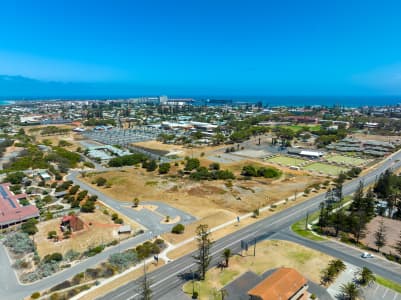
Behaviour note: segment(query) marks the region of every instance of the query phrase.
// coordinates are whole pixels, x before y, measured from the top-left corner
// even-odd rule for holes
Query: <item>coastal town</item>
[[[0,107],[0,260],[7,276],[0,278],[5,289],[0,289],[0,299],[130,299],[152,290],[155,299],[268,299],[273,294],[282,295],[280,299],[333,299],[354,289],[365,299],[401,299],[401,231],[400,169],[401,165],[401,105],[385,106],[271,106],[262,101],[240,101],[233,99],[199,99],[156,96],[118,99],[47,99],[12,101]]]

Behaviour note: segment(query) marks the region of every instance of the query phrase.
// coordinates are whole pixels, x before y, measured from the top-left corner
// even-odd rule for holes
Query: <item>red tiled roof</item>
[[[15,195],[9,190],[10,183],[0,184],[0,226],[8,225],[13,223],[22,221],[39,216],[39,210],[34,205],[22,206],[20,205],[18,199],[25,198],[26,196],[25,194]]]
[[[280,268],[271,275],[247,292],[249,295],[258,297],[263,300],[279,300],[288,299],[291,297],[305,285],[307,284],[307,280],[298,272],[294,269],[290,268]]]

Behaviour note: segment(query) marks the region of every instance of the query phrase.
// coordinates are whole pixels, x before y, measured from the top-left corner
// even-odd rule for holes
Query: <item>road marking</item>
[[[388,288],[385,288],[385,291],[382,297],[383,298],[385,298],[386,295],[389,290]]]
[[[396,292],[394,292],[394,295],[393,300],[396,300],[398,296],[398,293]]]

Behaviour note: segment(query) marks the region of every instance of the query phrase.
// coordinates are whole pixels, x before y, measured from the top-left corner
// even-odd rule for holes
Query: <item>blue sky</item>
[[[0,2],[0,75],[19,76],[35,79],[24,92],[28,94],[40,93],[44,86],[58,82],[67,83],[72,95],[86,90],[115,94],[254,95],[401,95],[401,19],[401,1],[385,1],[386,6],[378,1],[324,1],[320,0],[240,1],[232,0],[134,1],[49,0],[33,1],[6,0]],[[0,96],[17,92],[3,83]]]

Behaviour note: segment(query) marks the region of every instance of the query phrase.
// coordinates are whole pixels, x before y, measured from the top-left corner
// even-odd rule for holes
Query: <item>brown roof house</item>
[[[304,300],[309,299],[308,286],[308,280],[304,277],[297,271],[295,269],[282,267],[278,269],[271,275],[247,292],[251,300]]]

